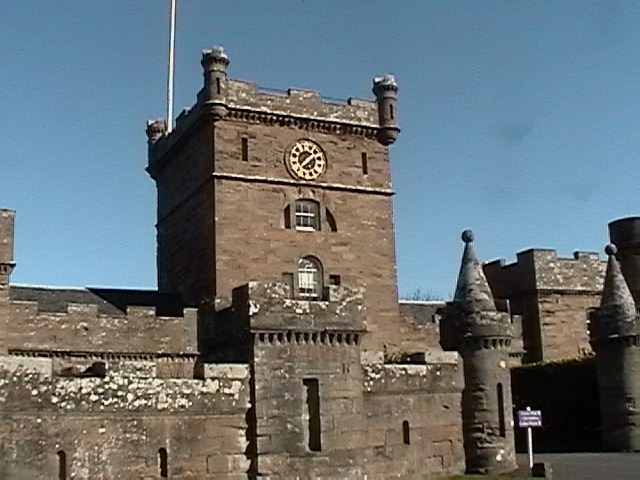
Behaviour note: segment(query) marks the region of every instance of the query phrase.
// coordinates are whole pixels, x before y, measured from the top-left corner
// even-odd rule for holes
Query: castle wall
[[[460,399],[462,387],[462,371],[456,354],[444,354],[448,362],[426,365],[405,365],[361,364],[361,339],[368,334],[365,330],[362,289],[332,288],[330,302],[312,302],[287,299],[287,287],[282,284],[251,283],[234,291],[235,326],[250,329],[253,355],[257,461],[255,471],[273,478],[422,478],[426,475],[460,474],[464,468],[461,437]],[[317,381],[319,403],[316,427],[312,426],[314,416],[310,401],[309,381]],[[320,445],[313,445],[314,427],[320,441]],[[407,444],[403,424],[406,420],[409,435]]]
[[[213,147],[213,137],[210,123],[204,121],[201,126],[188,133],[188,141],[177,142],[170,151],[171,161],[162,162],[161,167],[149,168],[150,173],[155,177],[158,191],[157,228],[157,241],[158,285],[160,291],[180,294],[186,303],[196,305],[204,298],[214,298],[215,278],[213,228],[215,213],[213,209],[213,182],[211,178],[213,167],[212,151]]]
[[[440,316],[439,311],[445,304],[445,302],[433,301],[414,301],[400,300],[399,305],[400,315],[402,322],[400,332],[403,336],[401,343],[405,352],[415,352],[428,350],[433,351],[438,351],[442,350],[440,343]]]
[[[82,304],[68,304],[65,311],[40,311],[37,302],[13,301],[8,305],[10,322],[8,328],[7,342],[9,350],[26,351],[67,351],[100,353],[183,354],[197,354],[197,311],[193,309],[186,309],[183,317],[165,317],[157,316],[154,307],[128,307],[125,315],[106,315],[98,313],[98,305]]]
[[[243,365],[208,365],[203,379],[158,378],[154,361],[139,362],[115,358],[107,362],[105,377],[66,377],[55,373],[51,358],[0,357],[0,459],[0,477],[8,479],[58,478],[60,451],[66,458],[66,478],[91,479],[114,479],[159,478],[159,449],[164,448],[167,454],[167,475],[176,479],[190,478],[235,479],[245,478],[249,463],[245,454],[246,442],[246,412],[249,406],[248,368]]]
[[[368,365],[364,367],[364,408],[367,413],[367,439],[369,447],[373,449],[366,464],[366,471],[372,478],[393,477],[416,479],[459,474],[464,471],[464,453],[462,439],[461,408],[460,395],[463,387],[462,368],[458,355],[454,353],[447,358],[447,363],[420,365]]]
[[[592,353],[588,340],[587,309],[598,306],[606,262],[601,261],[597,254],[586,252],[575,252],[573,258],[559,258],[554,250],[533,249],[517,253],[517,262],[505,265],[503,259],[484,264],[483,269],[495,298],[507,298],[510,302],[511,312],[522,316],[522,330],[525,353],[524,362],[549,361],[575,357]]]

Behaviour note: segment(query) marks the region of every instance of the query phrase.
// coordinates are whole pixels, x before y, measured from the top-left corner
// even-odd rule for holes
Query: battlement
[[[251,282],[245,286],[234,289],[233,296],[234,311],[239,312],[242,305],[250,319],[250,326],[253,331],[286,330],[292,329],[302,331],[355,331],[364,333],[366,329],[364,321],[364,291],[360,288],[351,288],[344,286],[330,286],[328,301],[314,301],[291,298],[288,285],[277,282],[269,283]]]
[[[108,351],[138,353],[151,352],[180,354],[197,352],[197,334],[198,312],[193,308],[184,308],[171,297],[159,295],[154,292],[96,289],[66,289],[39,287],[11,286],[9,308],[11,321],[7,326],[7,341],[9,350],[66,351],[90,351],[103,352]],[[128,304],[137,300],[142,305]]]
[[[550,249],[529,249],[517,253],[517,261],[507,264],[504,259],[498,259],[484,264],[483,269],[495,296],[503,298],[518,292],[537,290],[552,290],[565,292],[588,293],[598,294],[601,290],[607,261],[601,260],[597,252],[574,251],[573,257],[558,257],[556,250]]]

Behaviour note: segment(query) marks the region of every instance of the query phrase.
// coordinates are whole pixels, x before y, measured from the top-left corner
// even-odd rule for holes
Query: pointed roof
[[[465,230],[462,234],[462,239],[465,244],[461,265],[454,297],[454,302],[459,302],[464,305],[465,309],[469,311],[483,311],[487,312],[496,311],[494,299],[485,276],[481,265],[476,256],[472,243],[474,239],[474,233],[470,230]]]
[[[612,316],[616,316],[610,320],[617,321],[631,321],[635,320],[636,314],[636,306],[627,283],[623,275],[619,264],[615,256],[617,252],[617,248],[613,243],[606,246],[605,251],[609,257],[605,276],[604,285],[600,307],[601,309],[609,311]]]

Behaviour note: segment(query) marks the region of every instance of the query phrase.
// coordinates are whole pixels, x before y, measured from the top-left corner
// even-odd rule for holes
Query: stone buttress
[[[449,347],[459,350],[463,360],[465,386],[462,399],[464,443],[467,473],[501,473],[516,470],[509,363],[509,348],[512,338],[512,329],[509,315],[496,310],[493,296],[472,246],[473,233],[467,229],[462,235],[465,247],[454,299],[445,307],[442,322],[444,336],[449,331]]]

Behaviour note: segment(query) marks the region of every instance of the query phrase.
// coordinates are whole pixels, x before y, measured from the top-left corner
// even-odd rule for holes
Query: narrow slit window
[[[363,176],[368,174],[368,156],[366,152],[362,152],[361,157],[361,162]]]
[[[248,138],[244,137],[241,140],[241,151],[242,161],[248,161],[249,159],[248,144]]]
[[[168,478],[168,459],[167,450],[164,448],[160,448],[158,451],[158,465],[160,476],[163,479]]]
[[[498,413],[499,419],[498,417],[499,423],[499,433],[501,437],[506,437],[505,413],[504,406],[504,396],[503,387],[502,383],[498,383],[497,386]]]
[[[289,291],[289,298],[293,297],[293,274],[289,272],[283,272],[282,275],[282,282],[288,287]]]
[[[58,467],[58,480],[67,480],[67,461],[66,454],[63,450],[57,451]]]
[[[402,424],[403,438],[403,443],[407,445],[411,444],[410,443],[410,427],[409,423],[406,419]]]
[[[319,387],[318,379],[303,379],[303,386],[305,387],[306,397],[306,402],[308,421],[308,447],[310,451],[321,451],[321,433],[320,410]]]
[[[335,218],[328,208],[327,208],[325,212],[326,214],[326,220],[328,225],[331,232],[336,232],[337,230],[337,226]]]
[[[287,205],[284,210],[284,228],[289,229],[291,228],[291,206]]]
[[[394,108],[393,104],[390,104],[389,107],[390,119],[394,119]]]
[[[217,77],[216,80],[216,91],[219,96],[221,93],[221,82],[219,77]]]

